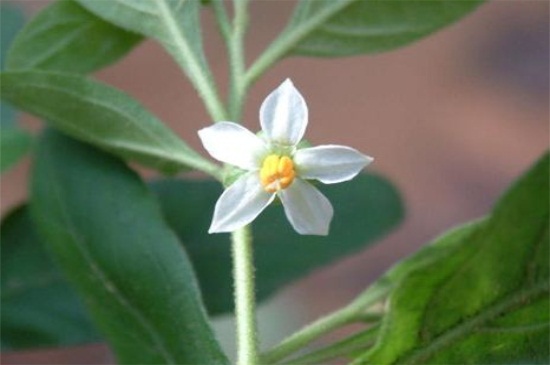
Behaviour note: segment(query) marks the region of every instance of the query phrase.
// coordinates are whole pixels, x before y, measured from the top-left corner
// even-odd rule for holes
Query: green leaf
[[[343,186],[328,185],[320,187],[334,205],[335,213],[329,237],[303,236],[295,233],[286,219],[280,205],[269,207],[253,224],[257,290],[257,299],[261,301],[282,287],[308,274],[317,268],[364,248],[394,228],[402,218],[403,208],[397,191],[386,179],[373,175],[361,175]],[[212,315],[231,311],[233,307],[231,276],[231,253],[228,234],[207,234],[215,203],[222,191],[219,184],[209,181],[187,181],[165,180],[153,184],[166,218],[178,235],[189,253],[197,273],[207,307]]]
[[[17,114],[16,110],[7,103],[6,103],[2,101],[0,103],[0,128],[12,128],[16,124],[17,118]]]
[[[31,20],[18,35],[9,51],[6,64],[7,69],[16,70],[31,69],[58,70],[66,72],[85,73],[97,70],[117,60],[129,52],[143,37],[114,26],[90,13],[77,3],[73,1],[57,1],[47,7]]]
[[[436,0],[427,1],[419,0],[373,0],[369,1],[353,0],[336,1],[328,0],[302,0],[298,5],[288,27],[285,32],[287,37],[297,37],[293,34],[300,34],[300,39],[290,51],[295,54],[310,56],[345,56],[366,53],[376,53],[389,50],[406,45],[422,38],[456,21],[472,11],[481,4],[484,0],[468,0],[458,1]]]
[[[0,5],[0,69],[4,69],[5,61],[5,57],[10,46],[17,33],[24,26],[24,15],[20,7],[3,1]]]
[[[87,142],[127,159],[133,160],[168,173],[177,171],[188,166],[211,173],[217,168],[188,147],[183,141],[135,100],[121,91],[78,75],[72,75],[52,72],[34,71],[4,72],[0,77],[0,93],[3,98],[18,107],[34,114],[50,122],[53,126],[77,139]]]
[[[32,139],[29,133],[20,128],[7,126],[7,127],[2,126],[0,130],[0,144],[1,148],[0,159],[0,171],[3,172],[7,170],[17,162],[31,149]]]
[[[58,347],[98,341],[100,337],[86,314],[80,301],[46,251],[30,219],[27,207],[20,207],[11,213],[3,220],[0,231],[1,243],[1,316],[2,350],[18,350],[39,347]]]
[[[357,358],[354,364],[465,364],[549,363],[550,357],[548,345],[550,340],[549,271],[548,257],[550,244],[548,235],[549,159],[547,154],[503,196],[488,219],[456,230],[435,241],[432,247],[395,268],[390,276],[397,284],[389,299],[389,311],[383,320],[381,334],[375,347]]]
[[[161,43],[167,51],[183,69],[194,85],[205,98],[205,102],[211,111],[215,112],[220,121],[224,116],[223,106],[218,104],[219,99],[202,47],[200,17],[201,2],[194,0],[114,0],[108,1],[86,0],[76,0],[84,7],[98,16],[118,26],[154,39]]]
[[[4,172],[17,163],[30,149],[31,141],[30,135],[23,130],[17,127],[17,111],[10,105],[2,101],[0,104],[0,145],[1,149],[0,158],[0,172]],[[23,13],[20,8],[8,3],[0,3],[0,69],[4,68],[6,53],[17,33],[24,23],[24,18]]]
[[[301,0],[296,7],[287,26],[251,67],[247,75],[248,82],[254,81],[277,61],[286,56],[292,55],[334,57],[379,53],[407,45],[424,37],[456,21],[472,11],[485,0],[462,0],[458,1],[440,0],[367,0]]]
[[[137,175],[118,160],[106,154],[56,133],[49,131],[40,140],[33,177],[32,192],[32,209],[33,217],[48,246],[69,278],[80,292],[97,325],[104,333],[121,363],[158,364],[228,364],[226,359],[215,340],[200,299],[198,286],[186,254],[174,233],[165,223],[153,196]]]
[[[185,66],[187,61],[180,59],[182,52],[190,55],[198,61],[204,62],[204,57],[201,42],[199,10],[201,5],[199,1],[177,0],[160,0],[156,1],[142,0],[115,0],[107,2],[92,0],[77,0],[83,7],[112,23],[129,30],[157,40]]]

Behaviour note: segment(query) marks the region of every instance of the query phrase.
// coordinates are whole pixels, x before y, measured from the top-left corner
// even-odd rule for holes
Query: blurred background
[[[313,144],[334,143],[352,146],[375,158],[370,170],[384,175],[400,188],[406,207],[406,218],[398,229],[375,245],[334,265],[322,269],[280,292],[260,310],[260,324],[264,347],[272,344],[302,325],[345,304],[393,264],[451,227],[486,214],[504,189],[549,147],[549,3],[545,1],[497,1],[486,4],[461,21],[419,42],[398,50],[378,55],[328,59],[294,57],[283,60],[252,88],[246,106],[243,123],[254,131],[258,129],[258,109],[265,96],[289,76],[306,98],[310,111],[310,127],[306,136]],[[157,44],[149,41],[139,46],[123,61],[98,73],[98,78],[131,94],[168,124],[193,147],[202,152],[196,131],[211,123],[199,99],[176,65]],[[282,28],[294,5],[293,1],[262,0],[251,3],[251,22],[247,46],[248,65],[259,54]],[[55,349],[2,355],[3,364],[107,364],[113,361],[105,345],[98,344],[68,349]],[[226,55],[209,9],[205,9],[203,19],[206,51],[221,90],[227,90]],[[1,215],[26,199],[29,160],[1,176]],[[215,320],[221,341],[231,349],[233,341],[231,318]],[[49,1],[20,0],[11,2],[25,8],[29,18]],[[23,124],[32,131],[42,128],[39,121],[24,115]]]

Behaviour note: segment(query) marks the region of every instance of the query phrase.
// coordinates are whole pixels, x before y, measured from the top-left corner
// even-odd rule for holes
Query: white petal
[[[275,195],[266,192],[261,185],[258,172],[250,172],[240,178],[226,189],[217,201],[212,222],[208,233],[230,232],[242,227],[254,220],[273,200]]]
[[[361,170],[373,161],[373,158],[362,154],[356,150],[350,147],[333,145],[323,145],[317,147],[301,149],[294,154],[293,159],[296,165],[298,174],[302,179],[316,179],[327,184],[336,183],[349,180],[356,176]]]
[[[290,79],[287,79],[265,99],[260,108],[260,121],[262,129],[270,141],[285,145],[296,145],[302,138],[305,132],[308,121],[308,110],[304,99],[300,93],[294,86]]]
[[[296,231],[301,234],[322,235],[328,235],[329,227],[333,214],[333,209],[331,204],[327,198],[316,188],[307,182],[300,179],[295,179],[293,183],[287,188],[281,191],[279,195],[283,204],[286,216]]]
[[[262,160],[268,152],[267,147],[263,140],[242,126],[232,122],[219,122],[209,127],[201,129],[198,133],[204,147],[209,152],[211,156],[218,160],[244,169],[251,170],[259,168]]]

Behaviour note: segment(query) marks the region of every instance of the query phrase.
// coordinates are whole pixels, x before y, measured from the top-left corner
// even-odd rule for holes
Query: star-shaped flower
[[[251,222],[278,196],[282,202],[286,216],[296,231],[301,234],[327,235],[334,210],[327,198],[315,187],[307,181],[314,179],[326,184],[338,183],[352,179],[374,159],[350,147],[335,145],[324,145],[308,148],[300,148],[298,144],[304,135],[308,121],[308,110],[304,99],[288,78],[264,100],[260,109],[260,122],[263,133],[261,138],[240,125],[232,122],[220,122],[199,131],[199,136],[206,150],[216,159],[247,171],[223,192],[216,204],[213,218],[209,232],[212,233],[233,231]]]

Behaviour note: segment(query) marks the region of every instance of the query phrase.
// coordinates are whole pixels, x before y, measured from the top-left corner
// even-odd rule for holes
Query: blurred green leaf
[[[4,172],[17,163],[29,150],[31,143],[30,135],[17,126],[17,111],[10,105],[2,101],[0,104],[0,146],[1,150],[0,157],[0,172]],[[22,10],[14,4],[4,2],[0,4],[0,69],[4,68],[6,53],[17,33],[24,24],[24,16]]]
[[[398,265],[383,278],[381,282],[393,281],[396,286],[389,299],[389,311],[384,318],[380,337],[373,348],[357,358],[353,364],[473,364],[548,363],[550,356],[548,345],[550,341],[549,270],[548,202],[549,198],[549,159],[547,154],[508,191],[496,206],[490,218],[458,229],[444,236],[412,258]]]
[[[10,46],[18,31],[23,27],[24,21],[24,16],[22,10],[17,6],[8,2],[2,2],[0,5],[0,70],[4,69],[6,55]],[[9,105],[2,101],[0,104],[0,128],[15,126],[16,122],[16,111]]]
[[[1,314],[2,350],[18,350],[39,347],[56,347],[98,341],[100,338],[84,310],[82,304],[57,267],[51,260],[35,230],[26,207],[20,207],[8,215],[3,221],[0,229],[1,245]]]
[[[204,170],[213,170],[212,165],[188,146],[159,120],[134,99],[119,90],[88,79],[83,76],[41,71],[18,71],[16,72],[4,72],[0,77],[0,91],[3,98],[18,107],[49,121],[53,126],[77,139],[87,142],[127,159],[133,160],[168,173],[174,172],[190,166]]]
[[[291,20],[282,37],[282,41],[292,40],[292,47],[288,50],[294,54],[309,56],[346,56],[367,53],[377,53],[403,46],[420,39],[458,20],[478,7],[485,0],[466,0],[458,1],[436,0],[427,1],[419,0],[372,0],[368,1],[356,0],[335,1],[331,0],[301,0],[298,4]]]
[[[30,150],[32,139],[29,133],[17,127],[2,127],[0,130],[0,146],[1,150],[0,157],[0,171],[3,172],[10,168],[17,162]]]
[[[49,248],[83,297],[97,325],[104,333],[121,363],[162,364],[228,364],[221,351],[208,324],[193,271],[182,246],[173,232],[164,222],[154,198],[138,176],[118,160],[104,153],[49,130],[40,140],[33,177],[32,194],[33,217]]]
[[[12,106],[8,104],[1,100],[0,105],[0,128],[11,128],[16,124],[17,118],[17,113]]]
[[[7,52],[11,44],[17,33],[24,26],[24,14],[20,7],[15,4],[12,4],[8,2],[2,2],[0,5],[0,69],[4,69]]]
[[[334,205],[335,214],[329,237],[298,235],[287,221],[280,205],[269,207],[253,224],[257,290],[257,300],[263,300],[282,287],[308,274],[317,268],[364,248],[387,233],[399,223],[403,215],[403,207],[396,189],[384,178],[373,175],[362,175],[342,186],[319,186]],[[162,180],[153,184],[153,189],[157,194],[167,221],[176,232],[189,253],[198,276],[206,305],[212,315],[231,311],[233,307],[231,275],[231,252],[229,234],[207,234],[215,203],[222,191],[221,186],[213,181]]]
[[[129,52],[142,38],[138,35],[119,28],[97,17],[86,10],[76,2],[63,0],[52,3],[31,20],[18,35],[9,51],[6,64],[7,69],[16,70],[31,69],[58,70],[66,72],[87,73],[101,68],[117,60]]]

